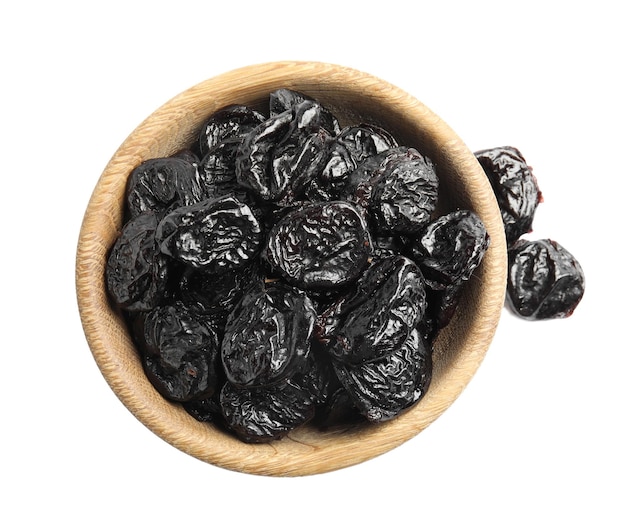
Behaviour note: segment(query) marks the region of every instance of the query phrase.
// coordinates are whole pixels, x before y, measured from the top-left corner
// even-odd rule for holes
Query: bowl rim
[[[398,87],[373,75],[348,67],[328,63],[305,61],[281,61],[244,66],[200,82],[169,100],[144,120],[124,141],[113,155],[96,184],[86,209],[80,230],[76,256],[76,294],[82,326],[91,352],[103,376],[116,395],[137,419],[165,441],[197,459],[230,470],[259,475],[300,476],[328,472],[358,464],[387,452],[414,437],[443,413],[457,398],[472,378],[484,358],[495,333],[504,301],[506,284],[506,247],[502,222],[496,200],[483,170],[471,151],[448,125],[422,102]],[[147,381],[133,355],[134,347],[127,335],[123,319],[110,305],[104,290],[104,266],[108,250],[121,226],[124,184],[130,170],[153,153],[174,153],[191,140],[199,121],[226,104],[242,102],[235,94],[245,94],[248,101],[277,88],[285,87],[303,91],[306,85],[314,88],[308,92],[315,97],[339,93],[349,94],[364,105],[381,105],[405,118],[408,124],[419,123],[420,142],[426,139],[437,147],[440,160],[460,176],[458,186],[470,199],[490,234],[490,247],[473,283],[477,287],[466,297],[469,307],[476,311],[474,318],[463,320],[464,338],[461,355],[445,362],[446,370],[416,406],[392,421],[366,427],[313,433],[307,429],[297,430],[280,441],[263,444],[246,444],[210,425],[196,422],[179,406],[165,401]],[[442,359],[454,337],[438,338]],[[175,132],[168,137],[163,136],[164,126]]]

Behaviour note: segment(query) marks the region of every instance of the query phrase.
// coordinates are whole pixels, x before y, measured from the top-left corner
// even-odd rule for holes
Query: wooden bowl
[[[280,62],[244,67],[202,82],[170,100],[137,127],[114,154],[97,183],[86,210],[79,238],[76,267],[77,296],[81,319],[88,343],[101,372],[117,396],[142,423],[173,446],[201,460],[228,469],[257,475],[300,476],[326,472],[357,464],[386,452],[415,436],[446,410],[459,395],[475,373],[487,351],[500,317],[506,286],[506,250],[500,213],[489,183],[473,154],[447,125],[422,103],[402,90],[368,74],[335,65],[311,62]],[[381,125],[397,136],[401,144],[416,147],[435,162],[440,179],[440,202],[446,209],[469,208],[481,217],[491,237],[490,249],[469,283],[453,320],[439,336],[434,346],[434,373],[429,391],[416,406],[390,422],[321,432],[310,426],[300,427],[280,441],[264,444],[246,444],[210,424],[198,422],[177,405],[163,399],[145,377],[137,352],[120,315],[110,306],[105,290],[104,273],[107,255],[122,226],[124,194],[127,178],[133,168],[146,159],[171,155],[195,141],[202,123],[211,113],[228,104],[237,103],[259,106],[266,102],[270,92],[281,87],[297,90],[314,97],[334,112],[343,125],[371,122]]]

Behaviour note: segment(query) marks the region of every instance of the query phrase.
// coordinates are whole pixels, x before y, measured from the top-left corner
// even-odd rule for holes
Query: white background
[[[520,528],[625,528],[625,414],[624,281],[625,103],[623,18],[613,1],[513,2],[256,2],[253,6],[236,2],[58,2],[5,2],[0,10],[1,232],[2,359],[0,465],[0,528],[201,528],[227,524],[237,528]],[[531,237],[553,237],[578,257],[586,273],[587,291],[574,316],[563,321],[525,322],[505,312],[483,365],[459,399],[433,425],[401,447],[364,464],[324,475],[290,479],[247,476],[202,463],[170,446],[138,422],[119,401],[103,379],[86,344],[78,314],[74,286],[74,259],[81,220],[91,192],[112,153],[140,122],[170,98],[202,80],[245,65],[284,59],[315,60],[350,66],[378,76],[414,94],[452,126],[473,151],[505,144],[517,146],[532,166],[544,195]]]

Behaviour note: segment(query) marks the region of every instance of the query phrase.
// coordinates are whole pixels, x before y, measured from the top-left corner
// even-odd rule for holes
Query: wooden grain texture
[[[201,460],[231,470],[259,475],[298,476],[328,472],[363,462],[396,447],[419,433],[447,409],[470,381],[485,356],[499,320],[504,298],[506,279],[506,248],[500,214],[488,181],[472,153],[461,140],[436,114],[406,92],[376,77],[342,66],[311,62],[280,62],[255,65],[235,70],[198,84],[164,104],[135,129],[114,154],[97,183],[86,210],[79,238],[76,261],[76,290],[81,319],[88,344],[105,379],[122,402],[143,424],[172,445]],[[308,426],[298,429],[281,441],[257,445],[245,444],[208,424],[197,422],[180,407],[163,399],[148,382],[122,319],[110,306],[105,292],[104,275],[107,253],[121,229],[123,198],[128,175],[137,164],[150,158],[168,156],[189,145],[196,139],[202,122],[221,107],[234,102],[263,107],[270,92],[281,87],[302,91],[314,97],[332,110],[344,125],[368,121],[379,124],[394,133],[402,144],[416,147],[435,162],[441,181],[441,203],[447,208],[470,208],[481,217],[491,237],[491,245],[481,265],[470,282],[453,321],[442,333],[435,344],[433,381],[427,394],[415,407],[393,420],[383,424],[320,432]]]

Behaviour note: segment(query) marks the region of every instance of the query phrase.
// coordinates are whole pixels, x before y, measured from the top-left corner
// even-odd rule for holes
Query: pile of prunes
[[[533,321],[565,318],[571,316],[583,297],[585,286],[585,277],[580,263],[571,252],[554,239],[533,239],[527,236],[533,231],[533,223],[538,206],[543,202],[543,196],[532,168],[518,149],[510,145],[478,151],[474,153],[490,181],[498,203],[503,221],[508,252],[507,306],[517,316]]]
[[[170,157],[145,160],[128,175],[124,225],[107,258],[106,285],[112,302],[126,318],[148,379],[165,399],[180,403],[196,420],[214,422],[247,443],[277,440],[307,422],[323,429],[338,425],[388,421],[417,403],[427,392],[433,372],[432,348],[435,337],[453,318],[462,290],[488,250],[490,238],[481,220],[468,209],[438,213],[439,178],[434,163],[413,147],[400,145],[390,132],[373,123],[342,126],[330,110],[307,95],[286,88],[271,92],[266,113],[241,104],[228,105],[207,118],[195,145]]]

